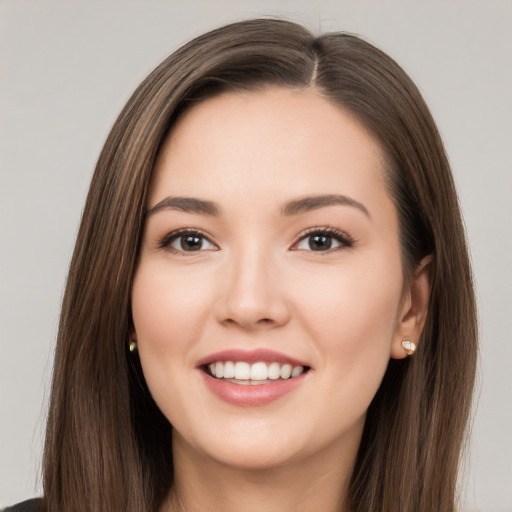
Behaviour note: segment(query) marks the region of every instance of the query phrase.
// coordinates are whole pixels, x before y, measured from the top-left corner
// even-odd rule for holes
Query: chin
[[[304,435],[298,436],[296,431],[292,437],[289,432],[280,431],[275,425],[260,421],[251,422],[236,422],[229,427],[224,424],[224,428],[216,428],[210,423],[208,432],[189,432],[185,439],[177,431],[173,437],[173,451],[182,453],[186,452],[193,453],[204,461],[209,460],[214,463],[240,470],[253,471],[268,470],[284,466],[305,456],[312,446],[309,437]],[[292,425],[288,425],[290,431],[293,431]]]
[[[301,458],[300,455],[302,450],[288,448],[281,446],[263,446],[252,443],[249,445],[239,446],[234,443],[214,451],[210,450],[208,454],[213,461],[236,470],[245,471],[266,471],[280,468],[288,465]]]

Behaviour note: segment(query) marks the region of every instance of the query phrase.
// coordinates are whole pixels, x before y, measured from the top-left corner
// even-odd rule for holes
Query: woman
[[[164,61],[138,88],[115,123],[99,159],[88,196],[67,283],[59,332],[44,459],[44,500],[26,505],[53,511],[231,510],[454,511],[457,469],[469,411],[476,360],[476,320],[471,275],[454,184],[437,129],[416,87],[393,60],[361,39],[344,33],[315,37],[299,25],[279,20],[251,20],[224,27],[193,40]]]

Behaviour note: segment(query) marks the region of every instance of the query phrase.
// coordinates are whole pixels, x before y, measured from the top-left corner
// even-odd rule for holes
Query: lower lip
[[[258,406],[270,403],[295,390],[303,382],[306,375],[305,373],[297,377],[284,380],[278,380],[266,384],[248,385],[237,384],[220,379],[217,379],[200,370],[207,386],[212,392],[224,401],[239,406]]]

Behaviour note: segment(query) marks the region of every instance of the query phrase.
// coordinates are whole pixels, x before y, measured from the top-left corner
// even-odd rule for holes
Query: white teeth
[[[240,380],[249,380],[250,378],[250,365],[246,362],[237,362],[234,366],[235,375],[235,379]],[[216,375],[216,378],[221,378]]]
[[[224,364],[223,366],[222,362],[217,362],[215,365],[215,375],[219,377],[217,378],[221,378],[224,376],[223,372],[224,368]]]
[[[208,369],[213,376],[217,378],[232,379],[238,380],[240,384],[249,384],[255,381],[262,381],[294,378],[299,376],[305,371],[303,366],[293,366],[290,364],[282,364],[274,362],[268,364],[264,362],[258,362],[251,364],[242,361],[236,362],[229,361],[225,362],[219,361],[208,365]]]
[[[252,365],[251,364],[250,373],[250,380],[267,380],[267,373],[268,375],[267,365],[263,362],[258,362]]]
[[[304,369],[302,366],[294,366],[291,375],[292,378],[294,378],[299,376],[303,373]]]
[[[274,380],[279,379],[280,375],[280,364],[276,362],[272,362],[268,367],[268,378],[272,380]]]
[[[287,379],[291,376],[292,370],[292,365],[288,364],[286,364],[281,367],[280,375],[282,379]]]
[[[223,377],[226,378],[234,378],[235,376],[235,366],[233,362],[229,361],[224,363]]]

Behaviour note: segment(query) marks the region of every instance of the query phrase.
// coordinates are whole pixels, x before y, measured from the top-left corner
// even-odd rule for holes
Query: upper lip
[[[222,351],[211,354],[201,359],[197,362],[197,366],[200,367],[216,362],[235,361],[233,362],[241,361],[249,363],[264,362],[270,363],[275,362],[282,364],[290,364],[293,366],[309,366],[304,362],[272,350],[260,348],[252,350],[232,349]]]

